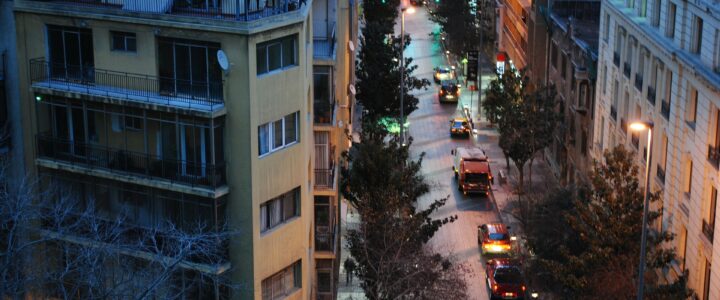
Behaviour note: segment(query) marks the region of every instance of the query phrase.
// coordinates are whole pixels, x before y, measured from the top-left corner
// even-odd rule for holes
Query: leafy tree
[[[533,274],[539,274],[553,286],[556,292],[567,298],[580,299],[625,299],[635,297],[639,259],[644,195],[638,180],[638,167],[633,164],[632,154],[620,146],[605,153],[606,165],[596,165],[592,178],[592,187],[586,192],[576,192],[565,190],[551,194],[538,204],[531,215],[532,224],[527,232],[529,244],[536,254]],[[668,266],[675,257],[674,249],[666,248],[663,244],[672,241],[673,235],[667,231],[659,232],[648,226],[653,233],[648,235],[646,287],[648,299],[687,299],[693,294],[686,284],[686,273],[670,284],[664,284],[649,275],[655,271]],[[660,216],[658,212],[650,210],[647,224],[651,224]],[[659,194],[653,193],[650,198],[651,203],[659,200]]]
[[[343,154],[349,168],[342,168],[341,185],[344,197],[359,211],[361,222],[360,228],[348,230],[348,246],[352,255],[358,263],[356,273],[362,281],[366,296],[370,299],[394,299],[411,296],[426,299],[433,299],[447,292],[465,299],[464,280],[459,276],[462,267],[439,255],[427,250],[424,246],[441,226],[455,220],[455,216],[435,220],[429,216],[444,205],[447,198],[439,199],[424,208],[418,208],[418,198],[430,191],[421,173],[422,154],[418,160],[411,160],[409,156],[409,146],[401,146],[398,137],[387,138],[387,132],[375,123],[365,121],[361,137],[362,143],[354,144],[350,151]]]
[[[359,51],[356,71],[357,81],[356,85],[357,91],[356,99],[362,104],[367,113],[364,117],[369,121],[388,117],[397,118],[400,114],[400,76],[401,72],[399,63],[401,44],[401,39],[392,35],[397,14],[398,0],[394,0],[383,4],[378,1],[364,2],[366,25],[363,29],[360,41],[361,46]],[[410,91],[427,87],[431,83],[426,79],[422,79],[412,76],[418,65],[412,65],[413,58],[406,57],[404,71],[405,77],[403,106],[405,115],[408,115],[417,108],[418,100]],[[406,34],[404,47],[411,43],[410,37]]]
[[[476,25],[477,21],[475,16],[471,14],[471,9],[468,1],[441,1],[438,5],[437,9],[432,19],[441,26],[443,31],[447,34],[447,45],[450,51],[454,53],[464,53],[472,49],[476,49],[480,43],[479,32]]]
[[[528,143],[532,152],[529,163],[529,182],[532,183],[532,165],[537,153],[540,152],[551,145],[554,137],[554,133],[562,119],[562,112],[557,111],[556,90],[554,86],[544,86],[537,89],[528,96],[524,97],[524,103],[529,112],[526,120],[527,128],[530,132]]]

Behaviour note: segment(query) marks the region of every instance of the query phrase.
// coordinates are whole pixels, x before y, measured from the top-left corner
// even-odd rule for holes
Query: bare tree
[[[175,223],[167,222],[144,228],[130,224],[122,214],[110,219],[98,213],[91,201],[84,203],[71,191],[55,184],[29,177],[15,178],[8,176],[7,163],[0,164],[0,259],[0,297],[11,299],[46,297],[65,299],[108,299],[127,298],[144,299],[156,296],[165,299],[176,299],[186,297],[204,289],[209,293],[202,298],[209,298],[213,294],[217,295],[220,288],[231,290],[236,288],[223,274],[229,270],[226,251],[227,240],[238,233],[229,229],[213,230],[201,223],[181,228]]]

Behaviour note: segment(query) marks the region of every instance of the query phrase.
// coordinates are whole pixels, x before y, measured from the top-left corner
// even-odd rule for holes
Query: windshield
[[[438,73],[443,74],[449,73],[449,69],[439,68],[437,71]]]
[[[490,233],[489,236],[490,239],[493,240],[506,240],[508,239],[508,235],[503,233]]]
[[[484,173],[467,173],[465,179],[466,182],[477,183],[479,183],[487,185],[489,182],[488,174]]]
[[[453,125],[453,127],[457,128],[464,127],[466,123],[466,122],[459,121],[455,121]]]
[[[520,271],[515,267],[505,267],[496,269],[494,276],[495,281],[500,284],[520,284],[522,279],[520,278],[522,277]]]

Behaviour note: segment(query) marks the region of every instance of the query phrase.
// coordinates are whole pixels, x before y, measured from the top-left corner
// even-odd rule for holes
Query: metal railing
[[[656,92],[654,87],[648,86],[647,95],[646,97],[649,102],[654,105],[655,105],[656,101]]]
[[[719,147],[711,145],[708,145],[708,153],[707,157],[709,162],[717,169],[719,168],[720,164],[720,151]]]
[[[330,58],[334,56],[336,40],[336,26],[335,22],[321,22],[326,23],[327,31],[326,35],[322,37],[313,37],[313,46],[314,44],[313,53],[313,57],[326,57]]]
[[[334,186],[334,167],[331,162],[331,167],[326,169],[315,169],[315,187],[325,189],[332,189]]]
[[[663,183],[665,182],[665,178],[666,174],[664,168],[659,165],[657,165],[657,169],[656,174],[658,179]]]
[[[71,141],[45,135],[37,135],[36,139],[38,155],[39,157],[55,159],[74,164],[90,167],[122,172],[145,177],[166,179],[174,182],[196,186],[218,187],[226,184],[226,169],[224,163],[216,164],[199,163],[190,161],[163,158],[145,153],[141,153],[103,146]]]
[[[324,251],[335,252],[336,248],[337,240],[336,241],[337,235],[337,224],[332,226],[332,231],[327,232],[319,231],[316,227],[315,234],[315,247],[316,251]]]
[[[618,52],[614,52],[613,55],[613,62],[615,65],[615,66],[619,68],[620,64],[620,56]]]
[[[669,119],[670,107],[670,103],[667,102],[663,100],[662,102],[661,100],[661,113],[662,115],[665,119]]]
[[[333,117],[335,104],[333,100],[327,99],[314,99],[314,112],[313,110],[314,117],[314,123],[319,124],[333,124]]]
[[[617,109],[613,106],[611,104],[610,112],[610,116],[613,120],[617,120]]]
[[[274,0],[266,1],[242,0],[228,0],[218,1],[218,5],[210,1],[164,0],[143,0],[133,1],[101,0],[32,0],[39,2],[51,2],[71,6],[102,8],[153,15],[162,15],[171,14],[191,17],[237,21],[252,21],[297,10],[303,5],[307,5],[308,0]]]
[[[702,233],[707,237],[711,244],[713,243],[714,233],[714,223],[711,224],[707,221],[703,219],[702,228]]]
[[[629,63],[627,62],[626,61],[623,65],[623,75],[624,73],[625,77],[630,78],[631,72],[631,67]]]
[[[194,82],[163,77],[158,77],[99,69],[89,66],[72,66],[48,62],[41,58],[30,60],[30,73],[32,85],[50,89],[134,101],[183,107],[206,108],[210,110],[223,105],[223,82]]]
[[[643,78],[642,75],[636,73],[635,75],[635,79],[634,84],[636,89],[640,91],[642,91],[643,82]]]

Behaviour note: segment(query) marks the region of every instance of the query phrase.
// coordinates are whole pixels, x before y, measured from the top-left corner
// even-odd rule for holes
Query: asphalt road
[[[449,121],[452,117],[462,115],[462,105],[469,106],[470,92],[463,86],[461,93],[461,103],[439,103],[437,94],[439,88],[434,83],[426,90],[412,92],[419,98],[418,109],[409,115],[409,134],[414,140],[411,151],[415,157],[424,152],[422,172],[431,186],[431,192],[421,199],[419,205],[426,206],[436,199],[450,196],[447,203],[434,217],[439,218],[457,215],[458,220],[443,227],[432,239],[429,246],[442,253],[448,254],[458,261],[467,264],[470,272],[465,277],[468,284],[469,299],[488,299],[485,282],[484,265],[477,242],[477,225],[499,221],[500,217],[497,211],[494,197],[487,198],[478,196],[466,197],[459,192],[451,169],[452,163],[451,149],[460,146],[475,146],[485,149],[491,161],[492,171],[498,171],[504,161],[497,144],[497,138],[492,131],[481,130],[470,139],[449,138]],[[427,11],[423,8],[418,8],[414,14],[406,15],[405,26],[406,33],[410,34],[412,42],[405,52],[405,57],[412,57],[418,68],[414,75],[432,81],[434,66],[449,65],[437,35],[430,35],[439,31],[439,27],[429,20]],[[499,185],[492,188],[499,193]],[[477,92],[473,99],[477,102]],[[399,32],[399,19],[396,31]]]

